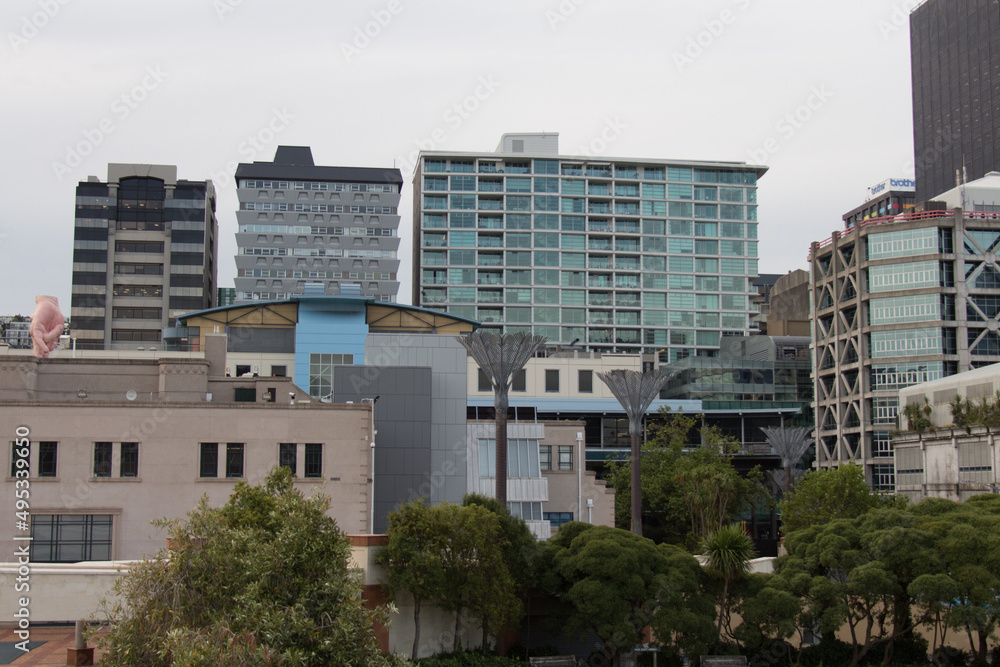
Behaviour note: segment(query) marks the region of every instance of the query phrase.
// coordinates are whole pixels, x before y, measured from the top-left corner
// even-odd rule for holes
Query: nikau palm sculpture
[[[632,370],[617,369],[604,373],[597,373],[598,377],[606,384],[624,409],[629,420],[631,441],[631,531],[635,534],[642,536],[641,511],[641,446],[642,420],[649,407],[669,378],[657,370],[644,373]]]
[[[467,350],[490,381],[494,392],[496,419],[495,439],[496,447],[496,497],[506,508],[507,498],[507,415],[509,400],[509,392],[514,377],[547,341],[547,337],[528,335],[521,333],[500,335],[477,331],[469,335],[458,339]]]

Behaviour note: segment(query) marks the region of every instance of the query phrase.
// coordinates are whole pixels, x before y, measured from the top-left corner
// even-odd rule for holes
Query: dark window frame
[[[218,478],[218,443],[211,443],[201,442],[199,452],[199,477],[204,478]]]
[[[57,477],[58,452],[58,443],[53,441],[40,441],[38,452],[38,466],[37,477],[53,478]]]
[[[297,443],[279,443],[279,467],[284,467],[289,469],[294,477],[297,473]]]
[[[113,447],[113,442],[100,441],[94,443],[93,456],[93,478],[108,478],[112,477]]]
[[[323,443],[306,443],[305,447],[304,478],[322,478],[323,474]]]
[[[560,373],[558,369],[545,369],[544,373],[545,377],[545,393],[558,393],[560,390],[560,386],[559,377]]]
[[[593,371],[589,369],[582,369],[578,371],[578,393],[593,393]]]
[[[138,477],[138,458],[139,442],[121,442],[120,447],[119,478],[134,478]]]
[[[245,445],[242,443],[227,443],[226,448],[226,463],[225,470],[227,479],[239,479],[244,477],[244,465]]]

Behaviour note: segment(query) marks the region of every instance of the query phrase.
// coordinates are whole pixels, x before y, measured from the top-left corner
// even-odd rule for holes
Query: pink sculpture
[[[31,318],[30,333],[33,343],[33,352],[36,357],[45,358],[55,349],[64,330],[65,318],[59,308],[57,297],[48,296],[36,296],[36,308]]]

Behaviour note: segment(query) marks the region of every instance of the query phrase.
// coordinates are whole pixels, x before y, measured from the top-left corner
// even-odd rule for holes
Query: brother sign
[[[915,191],[915,181],[912,179],[907,179],[903,178],[899,179],[890,178],[874,186],[868,187],[868,195],[867,199],[870,200],[888,191],[904,191],[911,192]]]

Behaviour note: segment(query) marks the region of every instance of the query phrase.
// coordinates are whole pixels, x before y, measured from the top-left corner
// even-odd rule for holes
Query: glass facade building
[[[162,345],[162,332],[180,314],[216,306],[218,225],[215,213],[216,201],[213,182],[177,180],[175,166],[109,164],[107,183],[93,177],[77,185],[71,307],[72,334],[79,349],[116,349],[155,348]]]
[[[1000,79],[1000,12],[993,0],[927,0],[910,14],[911,65],[916,186],[916,202],[928,200],[955,186],[957,178],[970,182],[1000,168]]]
[[[1000,336],[997,325],[1000,314],[1000,271],[996,254],[1000,246],[1000,214],[955,211],[931,211],[898,218],[886,218],[834,234],[828,242],[813,244],[810,251],[813,314],[815,417],[818,466],[835,467],[849,460],[863,466],[874,491],[894,491],[893,453],[889,434],[898,428],[899,389],[1000,361]]]
[[[399,169],[316,166],[309,147],[278,146],[274,161],[239,165],[236,170],[237,192],[239,199],[235,291],[235,302],[285,299],[304,292],[306,283],[321,283],[326,294],[340,294],[340,284],[360,285],[361,295],[393,303],[398,293],[398,209],[402,179]]]
[[[692,356],[717,356],[722,335],[744,335],[750,327],[752,281],[757,275],[757,180],[767,168],[740,164],[559,156],[556,135],[505,135],[496,153],[421,152],[414,176],[414,304],[480,320],[485,330],[534,333],[565,344],[577,343],[592,350],[612,352],[660,352],[667,362]]]

